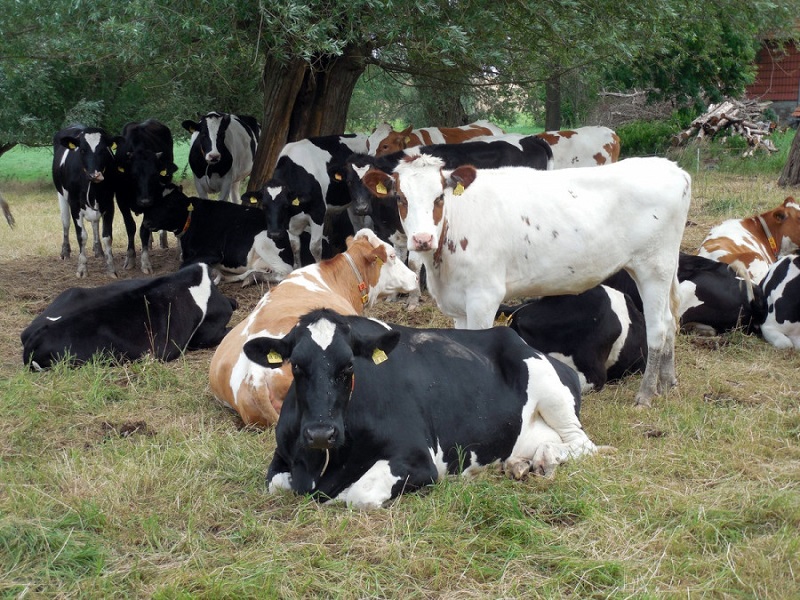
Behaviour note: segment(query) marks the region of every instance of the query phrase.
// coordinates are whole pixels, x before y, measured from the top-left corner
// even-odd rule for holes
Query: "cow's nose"
[[[208,163],[214,163],[219,162],[219,161],[221,157],[219,153],[213,152],[214,153],[209,153],[206,155],[206,159]]]
[[[369,213],[369,205],[365,204],[363,205],[354,203],[352,207],[353,207],[353,211],[356,215],[361,216],[367,216]]]
[[[281,231],[271,231],[267,231],[268,238],[274,240],[278,239],[282,236],[283,232]]]
[[[334,427],[330,425],[319,425],[306,428],[305,433],[305,437],[308,447],[315,449],[328,449],[332,448],[336,437],[336,431]]]
[[[412,235],[412,242],[413,250],[419,251],[423,251],[432,249],[433,235],[429,233],[421,233]]]
[[[89,176],[90,180],[94,183],[99,183],[103,181],[104,179],[103,173],[99,171],[95,171],[89,174]]]

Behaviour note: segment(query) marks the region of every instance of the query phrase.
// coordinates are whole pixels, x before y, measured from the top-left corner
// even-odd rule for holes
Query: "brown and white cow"
[[[277,421],[284,398],[292,382],[291,366],[287,363],[279,368],[265,367],[250,360],[242,351],[244,344],[253,339],[263,337],[279,338],[285,336],[305,313],[315,309],[328,308],[345,315],[359,315],[379,298],[398,293],[410,293],[417,288],[417,276],[398,259],[392,246],[382,241],[370,229],[362,229],[353,238],[349,238],[346,252],[295,271],[263,297],[251,314],[235,327],[221,342],[211,360],[209,376],[212,393],[221,402],[236,411],[247,425],[271,426]]]
[[[378,126],[369,137],[367,141],[367,150],[370,155],[381,156],[416,146],[438,144],[456,144],[481,136],[501,135],[505,133],[500,128],[486,120],[481,120],[464,126],[451,128],[439,127],[429,127],[413,130],[412,125],[401,131],[394,131],[390,124],[384,123]]]
[[[711,229],[698,250],[698,255],[731,265],[738,274],[743,277],[748,276],[753,283],[758,284],[764,278],[770,266],[779,257],[792,253],[800,247],[800,204],[792,197],[787,197],[781,205],[776,208],[754,216],[742,219],[729,219]]]
[[[610,128],[601,126],[587,126],[572,130],[550,131],[541,132],[535,135],[544,140],[550,145],[553,152],[554,169],[589,167],[613,163],[618,161],[620,154],[620,140],[617,134]]]

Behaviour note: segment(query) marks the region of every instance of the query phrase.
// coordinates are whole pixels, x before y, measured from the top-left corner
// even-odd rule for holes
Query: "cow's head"
[[[369,286],[367,304],[372,305],[378,299],[402,293],[410,293],[418,290],[418,282],[416,274],[399,259],[393,246],[383,241],[372,230],[364,228],[347,240],[347,251],[351,256]]]
[[[362,178],[374,163],[374,158],[368,155],[360,154],[352,154],[344,163],[333,166],[328,172],[331,182],[341,183],[346,186],[350,200],[350,208],[356,215],[365,216],[372,214],[372,201],[374,197],[369,189],[363,185]]]
[[[118,159],[117,167],[119,171],[125,175],[128,185],[132,185],[135,190],[135,199],[136,207],[142,209],[148,208],[162,196],[166,185],[170,183],[173,175],[177,170],[177,166],[169,160],[164,152],[155,152],[142,146],[125,152],[121,146],[117,155]]]
[[[800,204],[792,197],[787,197],[784,201],[782,205],[762,216],[768,224],[773,235],[777,238],[779,246],[778,247],[780,255],[790,254],[800,247]]]
[[[444,171],[442,159],[423,154],[415,157],[410,157],[399,164],[392,175],[373,169],[365,175],[364,182],[378,197],[396,192],[400,220],[407,236],[409,251],[426,252],[435,251],[441,243],[443,234],[446,198],[452,196],[459,196],[475,181],[476,169],[470,165],[461,166],[452,171]]]
[[[251,204],[257,197],[266,219],[268,236],[272,239],[277,239],[288,231],[292,216],[304,212],[310,201],[305,195],[297,193],[273,178],[265,184],[257,193],[249,192],[243,196],[243,202]]]
[[[210,112],[201,116],[199,121],[184,120],[181,125],[192,134],[192,144],[197,143],[204,158],[209,165],[215,165],[222,160],[225,149],[224,137],[232,116],[228,113]]]
[[[184,194],[181,187],[170,183],[162,186],[158,201],[154,202],[143,209],[142,226],[154,231],[163,230],[178,234],[185,228],[189,215],[188,207],[193,201]]]
[[[114,167],[116,160],[114,154],[116,143],[102,128],[89,127],[72,136],[65,136],[61,138],[60,143],[69,150],[78,153],[83,170],[92,183],[101,183]]]
[[[377,141],[374,154],[376,156],[382,156],[403,150],[408,147],[411,140],[411,133],[414,126],[410,126],[401,131],[390,130],[383,139]]]
[[[242,350],[250,360],[264,367],[277,368],[289,360],[294,378],[294,396],[290,393],[285,402],[296,401],[300,439],[298,443],[304,448],[324,450],[339,448],[345,443],[345,418],[352,393],[355,388],[354,363],[357,356],[379,363],[386,359],[399,342],[400,333],[387,329],[371,334],[355,332],[344,317],[328,309],[314,311],[302,317],[296,326],[282,339],[261,337],[248,341]]]

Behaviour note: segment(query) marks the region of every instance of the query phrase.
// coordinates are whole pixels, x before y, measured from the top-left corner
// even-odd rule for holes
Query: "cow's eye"
[[[403,196],[399,196],[398,195],[397,200],[398,205],[403,206],[407,206],[407,201],[405,197]]]
[[[294,363],[292,363],[292,373],[295,378],[301,377],[304,373],[303,369],[298,364]]]

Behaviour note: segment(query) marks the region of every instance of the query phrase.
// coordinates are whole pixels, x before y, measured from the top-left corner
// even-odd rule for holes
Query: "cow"
[[[585,126],[573,130],[545,131],[535,135],[544,140],[552,147],[555,169],[590,167],[614,163],[618,161],[620,153],[620,138],[612,129],[601,126]]]
[[[257,281],[279,281],[291,272],[293,265],[292,252],[287,238],[275,240],[268,237],[263,212],[260,208],[240,205],[213,200],[186,196],[180,186],[170,185],[165,188],[162,199],[143,211],[142,226],[154,231],[159,229],[173,232],[178,238],[181,246],[183,266],[195,263],[207,263],[215,270],[215,283],[242,281],[244,285]]]
[[[400,216],[408,241],[408,249],[419,253],[426,269],[427,286],[442,312],[453,318],[457,328],[484,329],[492,325],[498,306],[506,298],[528,295],[537,296],[578,293],[600,284],[603,280],[623,268],[633,276],[643,297],[648,346],[647,366],[635,400],[638,407],[650,406],[652,398],[675,384],[674,349],[678,295],[677,267],[678,254],[691,196],[691,177],[669,160],[658,158],[633,158],[598,169],[572,169],[545,171],[516,167],[478,170],[468,165],[445,171],[442,159],[423,155],[400,162],[391,175],[374,169],[364,175],[365,184],[372,189],[396,189]]]
[[[136,224],[133,214],[138,215],[155,202],[159,201],[166,185],[171,183],[173,174],[178,170],[174,162],[172,133],[168,127],[154,118],[141,122],[130,122],[124,125],[121,135],[116,138],[117,148],[116,154],[118,174],[116,178],[116,201],[124,221],[128,242],[125,261],[122,268],[131,269],[135,267],[135,242]],[[149,255],[151,240],[151,230],[141,226],[140,231],[141,248],[141,271],[146,274],[152,274],[153,270]],[[166,232],[162,231],[160,240],[162,249],[167,247]]]
[[[363,183],[362,178],[371,167],[390,172],[406,157],[424,154],[442,158],[446,168],[454,168],[463,164],[469,164],[481,168],[494,168],[504,166],[523,166],[544,170],[552,168],[552,152],[547,142],[531,136],[504,136],[486,136],[479,141],[470,141],[459,144],[443,144],[411,147],[401,151],[378,157],[361,154],[351,155],[335,176],[346,182],[352,200],[354,213],[371,217],[375,231],[381,238],[394,244],[402,258],[406,260],[406,237],[401,225],[395,196],[388,188],[377,188],[377,196]],[[407,256],[410,265],[419,276],[422,265],[413,252]],[[408,297],[408,308],[413,309],[418,306],[420,295],[418,291]]]
[[[386,295],[413,290],[417,284],[415,275],[398,259],[392,247],[379,239],[369,229],[362,229],[349,241],[346,252],[295,271],[263,297],[251,314],[236,326],[222,341],[211,360],[209,375],[211,390],[217,400],[238,413],[246,424],[264,427],[273,425],[278,419],[283,400],[293,378],[288,365],[280,369],[266,368],[252,361],[242,353],[242,348],[248,340],[264,337],[280,337],[288,333],[302,315],[315,308],[328,308],[342,314],[357,315]]]
[[[682,331],[705,335],[715,335],[740,328],[747,333],[758,333],[766,314],[765,300],[761,288],[746,278],[740,278],[729,265],[706,258],[681,252],[678,265],[679,297],[678,314]],[[642,311],[642,302],[633,279],[627,272],[621,270],[603,283],[630,296],[638,310]]]
[[[500,305],[500,311],[505,317],[506,325],[518,333],[527,344],[570,366],[578,373],[582,392],[600,391],[607,381],[616,381],[630,374],[644,371],[647,355],[647,344],[644,317],[629,296],[613,288],[601,285],[575,295],[547,296],[529,301],[519,306]]]
[[[228,200],[236,204],[240,203],[240,184],[251,172],[260,133],[260,126],[254,117],[213,111],[199,117],[199,121],[184,120],[181,125],[192,134],[189,156],[189,164],[194,176],[195,185],[198,195],[202,198],[209,198],[210,194],[219,193],[218,199],[223,201]]]
[[[213,347],[221,341],[227,331],[226,326],[237,303],[223,295],[211,281],[209,266],[196,264],[164,276],[123,280],[95,288],[70,288],[59,295],[21,334],[24,364],[35,370],[50,369],[56,362],[64,361],[71,365],[80,365],[101,354],[109,355],[117,360],[135,360],[147,355],[166,361],[174,360],[188,350]]]
[[[100,128],[75,124],[61,130],[54,135],[53,142],[54,153],[52,175],[59,201],[63,234],[61,257],[63,261],[72,255],[69,240],[70,218],[74,224],[79,248],[77,276],[82,279],[88,274],[85,248],[88,236],[84,224],[85,220],[92,223],[95,256],[105,256],[107,275],[117,278],[112,249],[114,206],[114,181],[116,166],[113,141],[106,131]],[[102,219],[102,249],[99,226]]]
[[[9,206],[6,200],[0,194],[0,208],[9,226],[13,229],[15,225],[15,220],[12,214]]]
[[[260,203],[266,215],[268,236],[275,238],[288,234],[295,258],[294,268],[300,268],[300,235],[304,230],[310,233],[310,251],[318,263],[322,258],[322,247],[326,214],[331,211],[344,211],[351,202],[346,185],[342,182],[329,177],[329,172],[354,152],[363,152],[366,148],[366,136],[350,134],[315,137],[289,143],[281,150],[272,178],[258,192],[247,192],[241,197],[247,202],[255,200]]]
[[[785,349],[800,349],[800,255],[795,254],[784,256],[771,265],[761,284],[766,301],[766,315],[761,328],[762,335],[769,343],[778,348]]]
[[[370,155],[379,156],[399,151],[414,146],[438,144],[454,144],[461,143],[474,137],[504,134],[503,130],[486,120],[480,120],[473,123],[458,127],[431,127],[416,129],[410,126],[401,131],[394,131],[391,125],[385,122],[377,127],[367,139],[367,151]]]
[[[283,338],[260,337],[247,342],[242,349],[249,358],[266,368],[291,367],[294,378],[276,428],[276,449],[266,474],[270,493],[284,488],[323,501],[341,501],[361,509],[377,508],[398,495],[431,485],[448,474],[471,475],[489,465],[501,464],[508,475],[519,480],[532,473],[552,476],[557,465],[571,458],[594,454],[598,449],[585,433],[579,420],[580,392],[576,374],[569,367],[528,346],[510,329],[503,327],[482,331],[408,328],[323,309],[309,313]]]
[[[792,197],[787,197],[781,205],[776,208],[757,215],[742,219],[729,219],[711,228],[710,232],[702,242],[697,255],[729,264],[743,277],[748,276],[754,284],[760,283],[772,264],[780,257],[792,253],[800,247],[800,204]]]

